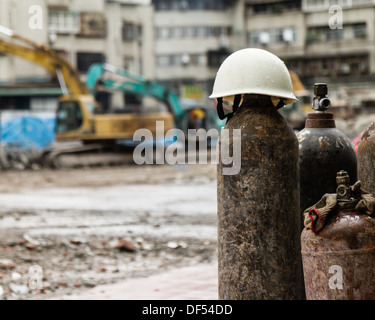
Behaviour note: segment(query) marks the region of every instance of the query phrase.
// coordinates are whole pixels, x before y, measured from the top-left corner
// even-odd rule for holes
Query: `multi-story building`
[[[268,50],[281,57],[290,69],[296,72],[310,91],[315,82],[328,82],[331,94],[335,95],[338,89],[344,86],[360,88],[372,86],[375,80],[375,49],[373,45],[375,38],[375,2],[370,0],[231,0],[224,1],[204,0],[154,0],[156,37],[155,43],[156,67],[156,78],[173,86],[182,93],[190,85],[198,90],[202,98],[210,93],[217,69],[225,57],[233,51],[246,47],[256,47]]]
[[[272,0],[268,1],[246,0],[246,15],[247,45],[251,47],[260,47],[275,53],[285,61],[289,68],[297,72],[310,90],[315,82],[327,82],[331,93],[335,96],[343,87],[362,88],[372,88],[375,81],[375,48],[373,44],[375,39],[375,2],[371,0],[283,0]]]
[[[155,10],[155,20],[156,38],[155,42],[156,70],[156,80],[165,83],[180,93],[182,97],[189,98],[206,99],[212,89],[212,85],[218,68],[223,60],[233,51],[244,47],[245,43],[244,22],[244,0],[152,0]]]
[[[346,0],[338,2],[343,12],[331,11],[334,13],[329,13],[330,8],[334,9],[332,2],[325,1],[308,1],[304,0],[302,8],[305,16],[306,25],[305,46],[305,56],[302,60],[297,58],[291,66],[300,72],[302,76],[308,78],[325,77],[332,82],[339,85],[358,82],[366,82],[375,80],[375,49],[373,45],[375,38],[375,30],[374,26],[375,12],[374,1],[367,0],[357,1]],[[341,15],[342,25],[330,25],[336,21],[329,21],[335,15]]]
[[[252,47],[259,47],[271,51],[284,59],[291,57],[304,55],[305,41],[304,43],[305,33],[305,21],[303,12],[301,10],[301,1],[256,1],[247,0],[245,13],[246,19],[247,46]]]
[[[247,47],[264,48],[281,57],[291,69],[297,72],[306,86],[310,90],[315,82],[327,82],[331,92],[343,87],[368,88],[375,82],[375,4],[373,0],[195,0],[3,0],[0,3],[0,24],[9,27],[18,33],[37,42],[48,43],[57,50],[63,51],[83,76],[93,62],[104,61],[129,70],[167,85],[183,97],[206,100],[210,93],[217,70],[223,60],[233,51]],[[56,83],[47,85],[51,77],[45,70],[17,58],[0,56],[0,83],[18,83],[15,89],[0,89],[0,106],[14,107],[48,105],[48,95],[52,106],[60,93]],[[29,10],[33,5],[42,7],[43,25],[42,29],[31,29],[28,23],[31,15]],[[44,82],[39,88],[39,96],[29,97],[33,89],[19,83]],[[118,93],[109,104],[118,106],[130,102]]]
[[[133,72],[142,74],[151,78],[155,77],[154,45],[153,8],[148,0],[93,0],[89,1],[75,0],[1,0],[0,5],[0,25],[4,25],[22,36],[43,44],[48,44],[53,48],[65,54],[77,70],[81,73],[83,78],[90,65],[95,62],[106,62],[121,67],[125,67]],[[13,83],[12,87],[0,88],[0,108],[56,108],[56,98],[62,93],[56,82],[45,70],[24,60],[11,56],[0,56],[0,83],[5,84]],[[112,97],[112,102],[107,102],[112,105],[124,105],[123,94],[117,94]],[[37,18],[41,18],[41,25],[29,25]],[[40,17],[33,16],[38,13],[42,13]],[[33,12],[36,7],[41,12]]]

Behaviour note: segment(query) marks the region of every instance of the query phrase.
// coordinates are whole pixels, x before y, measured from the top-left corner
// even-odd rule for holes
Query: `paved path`
[[[73,300],[137,300],[218,300],[217,287],[217,262],[209,264],[203,264],[191,267],[182,268],[159,274],[145,278],[131,279],[121,283],[99,286],[92,289],[80,296],[67,296],[62,299]]]

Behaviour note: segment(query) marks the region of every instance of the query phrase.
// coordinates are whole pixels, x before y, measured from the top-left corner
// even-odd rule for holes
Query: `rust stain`
[[[375,233],[375,219],[353,209],[345,209],[345,210],[333,212],[337,217],[331,219],[329,224],[318,234],[314,234],[311,230],[304,229],[302,233],[301,240],[304,274],[306,289],[306,297],[310,300],[327,300],[331,299],[340,300],[353,300],[375,298],[375,262],[374,255]],[[330,280],[335,274],[329,271],[331,266],[339,266],[342,271],[343,289],[330,287]],[[318,241],[319,246],[315,245]]]
[[[220,161],[218,167],[218,247],[219,269],[219,299],[231,300],[236,299],[288,300],[301,298],[302,276],[301,268],[299,220],[298,157],[298,142],[296,136],[283,118],[274,107],[269,97],[259,96],[253,101],[245,100],[234,116],[227,124],[225,129],[242,129],[242,161],[240,174],[232,176],[221,176]],[[229,149],[233,148],[229,143]]]

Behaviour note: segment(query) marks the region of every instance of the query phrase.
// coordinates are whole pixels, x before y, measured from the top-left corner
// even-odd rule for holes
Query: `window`
[[[209,67],[211,67],[215,68],[219,67],[222,63],[230,54],[231,53],[227,50],[225,49],[222,49],[218,50],[214,50],[208,51],[207,56],[207,63]]]
[[[367,36],[367,32],[366,23],[360,23],[358,24],[354,24],[353,27],[353,34],[354,38],[366,38]]]
[[[204,27],[195,27],[195,36],[198,37],[205,37],[206,35],[206,28]]]
[[[159,67],[180,66],[206,66],[207,64],[207,59],[205,54],[190,54],[186,53],[188,54],[181,54],[161,55],[157,56],[156,60]]]
[[[285,11],[299,10],[301,7],[301,1],[293,0],[286,0],[282,1],[272,1],[272,3],[260,3],[260,1],[258,1],[259,3],[254,4],[250,7],[251,13],[258,14],[274,14],[281,13]]]
[[[162,67],[169,66],[169,56],[167,55],[160,55],[158,56],[157,57],[157,61],[156,61],[158,66]]]
[[[322,41],[329,40],[333,40],[335,41],[343,39],[343,29],[328,29],[323,31],[322,34],[324,40]]]
[[[84,12],[82,13],[81,14],[81,26],[79,35],[82,36],[89,37],[102,38],[106,37],[107,29],[107,22],[105,17],[103,13],[99,12]]]
[[[153,0],[152,2],[155,7],[156,11],[173,10],[179,10],[183,11],[188,10],[208,10],[223,11],[227,9],[230,4],[227,0]]]
[[[309,28],[307,34],[306,40],[308,44],[314,42],[336,41],[346,39],[344,40],[367,38],[367,30],[366,23],[359,23],[357,24],[345,24],[345,29],[330,29],[329,27],[325,26]]]
[[[129,42],[134,41],[135,37],[135,28],[134,24],[130,23],[125,23],[123,24],[122,33],[122,37],[123,41],[125,41]]]
[[[156,36],[158,39],[179,38],[197,38],[216,37],[223,36],[223,35],[227,36],[231,35],[232,31],[232,27],[220,26],[186,26],[182,27],[178,26],[172,27],[160,27],[156,29]]]
[[[287,43],[295,43],[297,40],[297,36],[296,29],[292,27],[288,28],[276,29],[262,30],[258,30],[252,31],[248,33],[248,45],[269,45]]]
[[[124,68],[128,70],[132,70],[135,64],[135,61],[133,56],[125,56],[124,59]]]
[[[326,4],[325,6],[326,1],[324,0],[304,0],[306,10],[324,9],[326,8]]]
[[[206,55],[202,54],[191,54],[190,57],[190,63],[191,65],[202,66],[206,66],[207,64],[207,62]]]
[[[57,133],[65,133],[70,131],[77,130],[81,126],[83,122],[83,118],[81,110],[79,105],[77,101],[64,101],[59,104],[57,114],[57,122],[56,129]]]
[[[183,37],[183,31],[184,31],[182,27],[171,27],[170,30],[170,37],[173,38],[179,38]]]
[[[343,8],[350,8],[354,5],[373,5],[372,0],[303,0],[303,6],[305,11],[324,11],[328,10],[331,6],[335,5],[339,5]]]
[[[48,21],[49,25],[49,30],[50,32],[70,34],[78,34],[80,31],[80,15],[78,12],[74,12],[66,10],[49,10],[49,17]]]
[[[259,32],[255,31],[253,31],[248,33],[248,44],[251,45],[255,45],[255,46],[260,44],[259,37]]]
[[[170,32],[170,28],[166,27],[160,27],[156,29],[156,37],[160,39],[167,38],[169,38]]]
[[[288,64],[289,69],[293,70],[303,77],[316,77],[324,75],[325,76],[339,76],[367,74],[369,73],[369,58],[367,54],[359,54],[361,55],[345,56],[335,56],[306,59],[303,58],[289,61]]]
[[[183,30],[183,36],[187,38],[192,37],[194,37],[194,27],[190,26],[186,27],[184,27]]]
[[[83,72],[87,72],[90,66],[95,63],[104,63],[105,61],[105,56],[101,53],[90,53],[78,52],[77,55],[77,67],[78,71]]]
[[[176,66],[181,64],[182,60],[182,55],[178,54],[173,54],[169,56],[169,65],[172,66]]]

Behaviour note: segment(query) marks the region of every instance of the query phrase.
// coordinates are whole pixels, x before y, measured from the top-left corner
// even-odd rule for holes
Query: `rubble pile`
[[[0,145],[0,168],[3,170],[12,170],[10,169],[19,170],[31,169],[35,170],[41,168],[43,164],[42,161],[44,152],[39,150],[35,148],[27,149],[23,149],[6,145]]]

